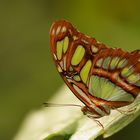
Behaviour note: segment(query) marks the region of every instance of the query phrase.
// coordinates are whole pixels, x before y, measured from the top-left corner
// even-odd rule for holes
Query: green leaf
[[[93,140],[99,136],[99,135],[103,135],[105,138],[110,136],[119,131],[124,127],[126,126],[136,118],[140,113],[140,97],[138,97],[135,101],[135,102],[128,106],[117,109],[122,111],[125,113],[120,113],[119,111],[115,110],[113,110],[109,116],[106,116],[99,119],[99,121],[103,124],[104,128],[104,129],[100,126],[93,120],[88,118],[82,114],[80,108],[72,107],[43,107],[38,110],[32,111],[29,113],[23,122],[19,130],[14,138],[14,140],[64,140],[78,140],[76,139],[85,140]],[[55,97],[51,100],[48,102],[55,103],[67,103],[82,104],[71,92],[66,86],[63,86],[57,93]],[[136,106],[136,110],[134,109]]]

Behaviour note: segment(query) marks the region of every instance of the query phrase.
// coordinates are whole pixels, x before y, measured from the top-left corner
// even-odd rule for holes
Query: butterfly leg
[[[97,124],[98,125],[103,128],[102,129],[104,132],[104,127],[102,123],[99,121],[95,119],[94,120]]]
[[[96,122],[97,125],[102,128],[103,132],[104,130],[104,126],[103,125],[99,120],[95,119],[96,118],[89,114],[86,116],[88,117]]]

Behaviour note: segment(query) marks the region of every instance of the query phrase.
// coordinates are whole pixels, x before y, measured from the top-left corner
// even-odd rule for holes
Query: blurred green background
[[[0,111],[1,109],[0,118],[0,140],[9,140],[15,135],[22,121],[27,113],[31,110],[37,109],[41,106],[43,102],[47,100],[54,95],[55,92],[63,83],[55,68],[50,54],[49,37],[49,30],[52,22],[58,19],[65,19],[69,21],[82,32],[96,38],[100,41],[111,47],[119,47],[129,51],[137,49],[140,49],[140,0],[119,0],[115,1],[109,0],[73,0],[69,1],[63,0],[56,1],[56,0],[10,0],[6,0],[0,2],[0,49]],[[107,139],[110,140],[126,139],[129,140],[139,140],[140,119],[137,119],[127,127],[118,133]],[[101,137],[97,139],[102,139]]]

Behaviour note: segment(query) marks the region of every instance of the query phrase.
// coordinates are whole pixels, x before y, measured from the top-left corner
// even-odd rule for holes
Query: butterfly
[[[105,45],[99,42],[94,38],[88,36],[80,32],[73,27],[72,24],[65,20],[58,20],[52,24],[50,31],[50,36],[51,52],[57,69],[62,78],[67,85],[76,97],[85,105],[80,108],[82,112],[89,117],[95,119],[105,116],[109,115],[111,110],[126,106],[132,103],[136,98],[140,92],[140,50],[136,50],[132,52],[126,52],[118,48],[109,48]]]

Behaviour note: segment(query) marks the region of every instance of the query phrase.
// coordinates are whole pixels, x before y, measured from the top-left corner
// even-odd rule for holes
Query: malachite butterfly
[[[137,96],[140,92],[140,49],[132,52],[125,52],[118,48],[109,48],[105,45],[99,42],[94,38],[88,36],[76,30],[72,25],[72,24],[64,20],[60,20],[55,22],[54,22],[51,28],[50,32],[50,36],[51,52],[56,66],[58,71],[65,82],[77,98],[83,102],[85,106],[81,107],[82,112],[89,117],[94,119],[103,117],[110,114],[111,109],[116,109],[131,104],[135,100]]]

